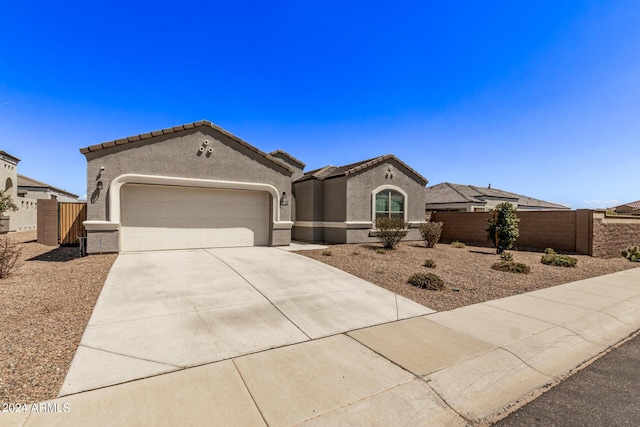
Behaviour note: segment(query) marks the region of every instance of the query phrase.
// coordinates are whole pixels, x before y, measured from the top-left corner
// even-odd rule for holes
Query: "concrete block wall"
[[[37,202],[37,242],[45,245],[54,246],[58,246],[58,208],[57,201],[53,199],[39,199]]]
[[[572,211],[520,211],[516,213],[520,220],[519,227],[520,235],[515,244],[515,248],[543,250],[548,247],[562,251],[591,255],[595,257],[618,257],[621,251],[631,245],[640,245],[640,218],[629,216],[606,216],[605,211],[593,211],[584,209]],[[431,220],[444,222],[441,242],[446,243],[456,240],[469,244],[483,246],[490,246],[485,231],[489,214],[485,212],[434,212]]]
[[[606,216],[604,212],[593,212],[593,231],[592,254],[595,257],[619,257],[622,250],[626,249],[632,245],[640,245],[640,218],[634,218],[630,216]]]

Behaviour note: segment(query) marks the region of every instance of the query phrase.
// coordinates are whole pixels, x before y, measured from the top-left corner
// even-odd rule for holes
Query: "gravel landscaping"
[[[0,280],[0,303],[2,308],[0,315],[0,402],[28,403],[55,398],[60,389],[106,277],[116,257],[115,253],[78,258],[78,247],[64,247],[58,248],[41,245],[35,242],[35,232],[10,234],[10,238],[21,242],[22,253],[12,274]]]
[[[511,251],[514,262],[527,264],[532,269],[528,275],[493,270],[490,266],[501,260],[493,248],[468,246],[460,250],[445,244],[438,244],[433,248],[426,248],[422,242],[402,242],[398,248],[381,253],[376,252],[383,246],[376,244],[352,244],[332,245],[326,250],[311,250],[298,253],[336,267],[424,305],[437,311],[451,310],[460,307],[486,301],[637,267],[638,265],[621,257],[610,259],[593,258],[585,255],[571,255],[579,260],[576,267],[561,267],[545,265],[540,262],[542,252]],[[420,272],[436,274],[445,281],[444,290],[438,291],[417,288],[406,283],[410,276]],[[422,267],[428,257],[436,263],[435,268]]]

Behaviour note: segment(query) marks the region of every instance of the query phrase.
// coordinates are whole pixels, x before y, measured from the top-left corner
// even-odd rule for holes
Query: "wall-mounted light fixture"
[[[96,186],[98,190],[102,190],[103,186],[103,182],[102,181],[98,181],[96,185]]]
[[[288,197],[286,192],[283,192],[280,201],[280,205],[283,206],[288,206]]]

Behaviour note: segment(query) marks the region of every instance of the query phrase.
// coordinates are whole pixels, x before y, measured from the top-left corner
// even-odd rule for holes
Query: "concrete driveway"
[[[84,334],[60,393],[62,396],[200,365],[398,320],[429,314],[432,310],[337,269],[311,259],[275,248],[251,247],[133,253],[121,254],[113,265]]]

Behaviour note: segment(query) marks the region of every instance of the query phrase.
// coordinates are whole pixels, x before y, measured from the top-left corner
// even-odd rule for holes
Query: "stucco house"
[[[11,155],[4,151],[0,151],[0,188],[11,196],[15,205],[19,208],[16,212],[10,211],[6,212],[5,216],[9,217],[8,224],[2,227],[2,232],[15,231],[29,231],[36,230],[37,226],[37,199],[57,199],[60,201],[78,202],[78,196],[74,194],[17,173],[18,164],[20,159]]]
[[[305,174],[303,162],[281,150],[266,153],[208,121],[201,121],[95,145],[81,149],[87,160],[88,209],[86,223],[88,253],[214,247],[265,245],[288,245],[293,238],[316,242],[350,242],[375,240],[373,221],[376,215],[400,215],[415,226],[424,218],[424,187],[427,181],[400,160],[390,155],[341,167],[328,167]],[[413,230],[410,237],[417,238],[417,230]]]
[[[533,210],[537,211],[560,210],[570,210],[569,207],[490,187],[482,187],[445,182],[424,189],[426,200],[426,211],[448,211],[487,212],[495,208],[497,204],[506,202],[513,204],[517,211]]]

